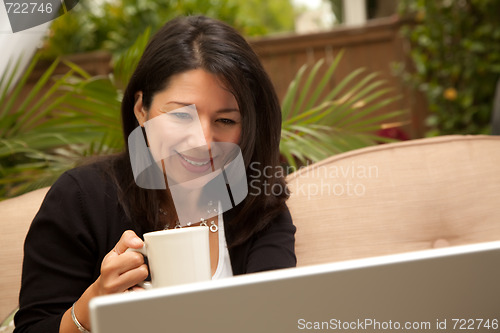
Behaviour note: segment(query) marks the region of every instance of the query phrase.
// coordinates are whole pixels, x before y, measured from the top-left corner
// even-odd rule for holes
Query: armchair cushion
[[[422,139],[376,146],[357,150],[334,156],[299,170],[287,177],[291,193],[288,205],[297,229],[296,240],[296,252],[299,266],[425,249],[444,246],[500,240],[500,137],[490,136],[460,136],[456,135]]]
[[[18,305],[18,299],[21,282],[21,275],[23,256],[23,246],[25,237],[30,225],[44,198],[48,188],[42,188],[14,198],[6,200],[0,202],[0,226],[2,231],[0,233],[0,262],[2,265],[2,274],[0,274],[0,321],[7,317]]]

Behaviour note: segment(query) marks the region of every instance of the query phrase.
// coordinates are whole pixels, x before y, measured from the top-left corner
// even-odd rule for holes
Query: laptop
[[[251,274],[218,280],[196,283],[132,293],[126,293],[94,298],[90,303],[92,333],[173,332],[231,332],[248,333],[260,332],[349,331],[355,332],[426,331],[449,333],[455,331],[498,332],[500,323],[500,241],[377,257]]]

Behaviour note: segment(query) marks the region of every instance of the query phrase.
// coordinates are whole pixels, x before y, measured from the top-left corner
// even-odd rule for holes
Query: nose
[[[208,148],[210,151],[211,145],[211,144],[213,141],[213,129],[211,128],[211,124],[209,120],[205,119],[200,119],[202,129],[205,141]]]
[[[200,118],[200,127],[196,126],[192,127],[189,131],[186,144],[187,143],[188,147],[193,148],[199,147],[207,145],[210,150],[210,145],[213,140],[213,132],[210,125],[209,121]]]

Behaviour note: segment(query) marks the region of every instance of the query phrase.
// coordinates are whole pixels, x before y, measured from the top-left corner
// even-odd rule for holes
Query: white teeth
[[[192,165],[197,166],[202,166],[206,165],[210,162],[209,160],[204,162],[196,162],[189,159],[184,156],[185,155],[180,154],[183,159]]]

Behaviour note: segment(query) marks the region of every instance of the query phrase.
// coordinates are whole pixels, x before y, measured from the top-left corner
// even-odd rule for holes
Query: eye
[[[181,112],[169,112],[167,114],[180,120],[191,120],[193,119],[191,115],[189,113]]]
[[[216,122],[222,123],[224,125],[232,125],[236,124],[236,121],[235,121],[231,119],[225,118],[220,118],[222,119],[217,119]]]

